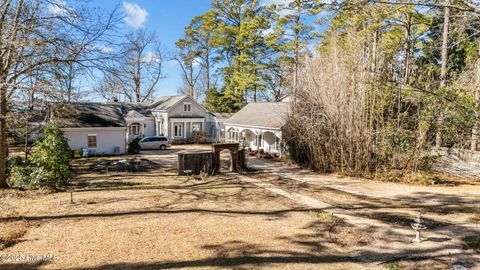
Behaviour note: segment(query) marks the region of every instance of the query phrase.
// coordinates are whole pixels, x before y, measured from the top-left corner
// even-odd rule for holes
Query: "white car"
[[[141,149],[143,150],[150,149],[157,149],[164,150],[170,147],[172,145],[166,137],[158,136],[154,136],[156,137],[146,137],[141,140],[140,140],[139,144]]]

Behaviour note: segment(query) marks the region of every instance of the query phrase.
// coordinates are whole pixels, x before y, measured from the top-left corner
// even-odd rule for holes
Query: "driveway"
[[[273,173],[285,178],[292,179],[310,184],[330,188],[356,195],[405,201],[414,202],[426,202],[444,204],[461,204],[480,205],[480,186],[476,185],[461,185],[452,187],[444,186],[424,186],[384,182],[368,180],[359,178],[339,176],[334,174],[323,174],[304,169],[294,166],[289,166],[280,161],[250,158],[248,165],[261,171]]]
[[[165,168],[176,168],[177,164],[177,158],[179,153],[186,152],[192,153],[193,152],[202,152],[211,150],[211,145],[172,145],[172,147],[166,150],[144,150],[139,153],[136,157],[148,159],[159,164]]]

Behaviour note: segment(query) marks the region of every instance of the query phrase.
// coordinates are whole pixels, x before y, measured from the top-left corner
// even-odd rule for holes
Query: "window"
[[[190,112],[191,110],[191,103],[184,103],[183,107],[184,105],[184,112]]]
[[[178,124],[174,126],[174,136],[177,137],[183,137],[183,126],[182,124]]]
[[[89,133],[88,138],[88,148],[96,148],[97,146],[97,136],[94,134],[90,135]]]
[[[229,142],[238,142],[238,139],[239,135],[238,131],[234,130],[235,129],[231,129],[228,131],[229,137]]]
[[[133,124],[129,126],[129,133],[130,135],[134,135],[135,136],[140,134],[140,124]]]
[[[163,141],[167,141],[169,140],[165,137],[154,137],[150,138],[150,140],[156,142]]]
[[[200,123],[192,123],[192,130],[193,132],[197,132],[201,131],[202,124]]]

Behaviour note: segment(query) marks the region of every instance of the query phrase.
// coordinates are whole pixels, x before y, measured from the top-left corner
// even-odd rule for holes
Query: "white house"
[[[187,141],[192,140],[195,131],[206,133],[211,141],[215,140],[217,129],[215,116],[210,113],[200,104],[189,96],[165,96],[150,104],[122,103],[118,102],[108,103],[76,103],[72,104],[71,112],[61,120],[62,128],[72,150],[88,149],[91,154],[118,154],[125,153],[127,143],[136,137],[157,136],[166,136],[172,141]]]
[[[265,152],[281,154],[282,131],[289,108],[289,102],[274,102],[270,103],[250,103],[224,122],[226,132],[225,139],[228,142],[240,142],[247,148],[254,150],[258,150],[263,149]]]

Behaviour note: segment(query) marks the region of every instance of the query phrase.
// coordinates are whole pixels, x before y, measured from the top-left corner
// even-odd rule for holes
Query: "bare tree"
[[[203,65],[194,58],[196,57],[186,57],[181,53],[172,59],[178,63],[181,68],[183,73],[183,77],[182,77],[186,87],[184,92],[191,97],[195,97],[195,89],[199,80],[201,74],[202,76]]]
[[[56,63],[66,63],[70,61],[75,61],[87,66],[93,63],[98,55],[85,53],[98,45],[102,37],[115,21],[115,12],[107,15],[94,14],[85,9],[75,9],[66,5],[63,1],[43,0],[3,0],[0,4],[0,187],[6,187],[6,160],[8,148],[7,139],[7,119],[9,112],[10,101],[15,92],[26,90],[25,82],[28,77],[35,73],[48,72],[49,65]]]
[[[122,45],[118,55],[112,64],[103,80],[101,91],[104,95],[111,91],[124,96],[127,101],[140,103],[151,99],[156,89],[157,84],[163,77],[162,69],[164,54],[159,43],[154,34],[147,33],[143,30],[139,30],[126,35],[126,42]]]

